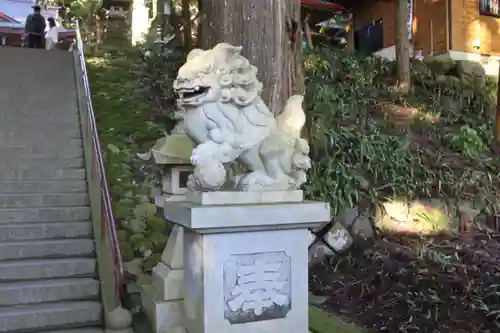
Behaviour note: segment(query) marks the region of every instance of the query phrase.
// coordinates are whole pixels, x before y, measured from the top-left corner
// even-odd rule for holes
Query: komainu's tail
[[[306,119],[304,111],[302,107],[304,96],[302,95],[292,95],[287,101],[284,108],[283,112],[276,117],[276,121],[278,130],[285,133],[292,138],[296,139],[300,137],[300,133],[305,124]]]

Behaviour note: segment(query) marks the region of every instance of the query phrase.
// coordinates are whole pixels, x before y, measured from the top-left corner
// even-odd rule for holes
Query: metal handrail
[[[78,54],[81,72],[83,77],[83,85],[87,108],[87,118],[89,127],[89,131],[92,138],[92,166],[90,171],[93,177],[98,176],[99,183],[101,188],[100,192],[101,196],[101,219],[100,223],[101,231],[101,235],[104,235],[104,230],[108,230],[111,246],[114,265],[115,289],[117,303],[120,304],[121,294],[121,287],[124,282],[124,269],[120,251],[115,222],[112,206],[112,202],[107,179],[102,152],[100,144],[95,114],[92,103],[90,86],[88,79],[88,74],[84,55],[83,42],[78,22],[76,22],[76,51]]]

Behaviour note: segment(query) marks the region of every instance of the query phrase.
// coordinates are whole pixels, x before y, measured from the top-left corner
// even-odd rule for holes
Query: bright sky
[[[32,7],[35,4],[36,0],[0,0],[0,12],[1,12],[19,21],[24,24],[26,18],[29,14],[33,12]],[[47,18],[52,16],[53,17],[57,17],[57,9],[50,9],[46,10],[42,10],[42,14]]]

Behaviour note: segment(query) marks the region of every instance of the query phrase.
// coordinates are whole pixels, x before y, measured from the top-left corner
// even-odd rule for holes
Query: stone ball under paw
[[[199,187],[203,189],[210,190],[217,190],[221,188],[224,184],[226,180],[226,175],[227,173],[222,163],[218,162],[214,162],[209,164],[198,165],[194,170],[193,174]]]

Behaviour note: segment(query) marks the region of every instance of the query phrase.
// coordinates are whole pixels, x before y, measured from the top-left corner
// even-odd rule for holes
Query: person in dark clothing
[[[41,7],[38,5],[34,5],[33,8],[34,12],[27,17],[25,27],[25,33],[27,34],[28,44],[28,48],[34,48],[43,49],[45,46],[44,40],[44,36],[46,25],[45,18],[41,14]]]

